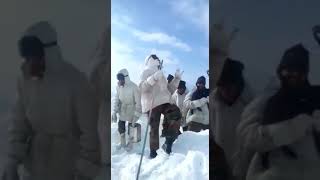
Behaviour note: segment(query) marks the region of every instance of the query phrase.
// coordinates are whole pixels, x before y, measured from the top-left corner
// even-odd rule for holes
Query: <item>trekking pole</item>
[[[149,128],[149,124],[152,111],[152,108],[151,109],[150,111],[149,111],[147,127],[145,133],[143,145],[141,154],[140,159],[139,165],[138,167],[138,171],[136,176],[136,180],[139,180],[140,171],[142,163],[143,157],[144,154],[146,141],[147,137],[147,133]],[[152,98],[151,108],[153,105],[153,102],[154,98]]]

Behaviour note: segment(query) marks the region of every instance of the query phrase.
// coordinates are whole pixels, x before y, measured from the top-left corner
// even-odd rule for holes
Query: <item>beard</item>
[[[306,80],[301,80],[293,79],[282,77],[280,79],[282,88],[287,91],[290,92],[295,93],[293,94],[297,93],[305,88],[308,83],[308,81]]]

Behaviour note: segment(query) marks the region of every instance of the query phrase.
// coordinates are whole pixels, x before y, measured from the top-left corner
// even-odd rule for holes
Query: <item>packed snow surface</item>
[[[160,138],[160,149],[157,151],[158,155],[155,159],[149,159],[149,133],[147,133],[147,137],[146,146],[142,163],[139,180],[205,180],[209,179],[209,131],[207,130],[197,133],[188,131],[180,135],[173,145],[172,152],[169,157],[161,148],[161,146],[165,140],[164,138]],[[117,150],[116,146],[119,142],[119,137],[117,129],[117,123],[112,123],[111,131],[112,143],[111,152],[112,150],[112,180],[132,180],[136,179],[136,176],[140,159],[147,122],[147,116],[143,115],[138,122],[142,125],[141,134],[142,139],[140,143],[135,143],[133,148],[131,151]],[[161,134],[161,126],[159,132]]]

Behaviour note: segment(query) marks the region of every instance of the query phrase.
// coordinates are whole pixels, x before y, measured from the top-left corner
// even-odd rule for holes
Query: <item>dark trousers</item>
[[[190,131],[197,132],[201,132],[199,131],[204,130],[209,129],[209,125],[205,125],[200,123],[194,122],[193,123],[192,121],[188,123],[188,130]]]
[[[234,177],[232,176],[232,172],[227,162],[224,151],[219,145],[217,145],[213,139],[214,138],[209,138],[209,154],[210,152],[209,161],[209,166],[210,164],[209,171],[209,176],[216,180],[234,180]]]
[[[186,132],[184,131],[188,131],[188,126],[184,126],[186,127],[183,127],[183,131]]]
[[[161,114],[165,115],[164,116],[163,125],[162,123],[163,128],[162,132],[162,136],[169,138],[175,139],[178,137],[179,133],[181,114],[181,113],[179,109],[176,105],[173,105],[168,103],[156,107],[153,109],[150,118],[150,123],[149,121],[150,127],[150,137],[149,141],[150,145],[150,150],[155,150],[159,149],[159,129]]]
[[[119,120],[118,123],[118,132],[121,134],[125,133],[126,129],[126,121],[123,121]],[[127,124],[130,126],[132,126],[132,123]]]

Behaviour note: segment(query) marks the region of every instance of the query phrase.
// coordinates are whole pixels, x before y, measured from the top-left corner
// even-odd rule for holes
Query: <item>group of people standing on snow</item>
[[[118,128],[121,141],[119,148],[131,148],[134,138],[131,132],[126,144],[126,122],[129,122],[129,128],[137,126],[137,121],[143,114],[147,114],[150,127],[150,158],[156,158],[159,147],[159,126],[163,115],[162,131],[161,136],[166,138],[162,148],[166,153],[171,154],[173,143],[181,133],[180,129],[198,132],[210,128],[210,162],[213,178],[217,179],[256,180],[298,180],[303,179],[316,180],[320,175],[320,86],[310,84],[308,76],[310,68],[309,51],[301,44],[294,45],[285,51],[275,72],[278,79],[260,95],[254,95],[243,74],[244,64],[229,57],[229,47],[234,35],[225,32],[221,24],[213,27],[213,42],[210,48],[210,56],[214,65],[212,71],[213,84],[210,92],[206,85],[206,79],[203,75],[197,79],[196,88],[189,91],[186,87],[186,82],[182,80],[182,73],[178,69],[174,76],[164,77],[162,62],[156,55],[149,55],[145,61],[145,68],[141,75],[139,85],[129,80],[129,72],[124,69],[117,74],[118,84],[112,116],[113,121],[118,123]],[[43,21],[32,25],[23,33],[18,43],[19,53],[23,60],[17,84],[17,97],[10,116],[8,156],[1,176],[2,180],[19,180],[18,170],[20,165],[24,167],[23,179],[47,180],[56,179],[65,180],[74,179],[85,180],[94,179],[101,171],[102,166],[110,169],[110,150],[106,145],[110,123],[106,121],[109,97],[107,93],[108,85],[106,78],[108,64],[106,52],[107,32],[105,34],[96,58],[100,59],[89,77],[64,60],[60,48],[56,31],[50,23]]]
[[[145,68],[141,75],[139,84],[137,85],[130,80],[128,71],[125,69],[120,70],[117,75],[118,83],[114,100],[114,106],[112,114],[112,118],[113,122],[118,122],[118,130],[120,137],[120,141],[119,148],[131,149],[134,137],[132,133],[128,133],[129,135],[128,142],[126,142],[126,122],[128,122],[128,130],[134,126],[141,115],[143,113],[148,115],[150,130],[150,158],[156,158],[159,147],[159,127],[161,120],[161,115],[163,115],[161,137],[165,137],[165,142],[161,147],[166,153],[171,154],[173,143],[181,133],[180,129],[198,132],[202,130],[209,129],[209,90],[206,86],[206,78],[203,76],[199,77],[196,83],[196,88],[190,91],[187,89],[185,81],[181,80],[183,72],[178,69],[173,77],[170,73],[166,78],[162,70],[162,62],[154,53],[145,59]]]
[[[211,147],[210,162],[213,166],[211,170],[214,179],[257,180],[297,180],[301,179],[316,180],[320,175],[320,86],[310,84],[308,76],[310,67],[309,52],[302,44],[296,44],[285,51],[275,72],[278,78],[261,94],[254,95],[243,74],[244,66],[240,61],[234,60],[228,56],[230,43],[232,39],[230,34],[226,33],[222,24],[216,24],[214,28],[214,46],[210,52],[214,60],[215,66],[214,88],[210,96],[210,110],[212,114],[210,118],[210,141]]]

